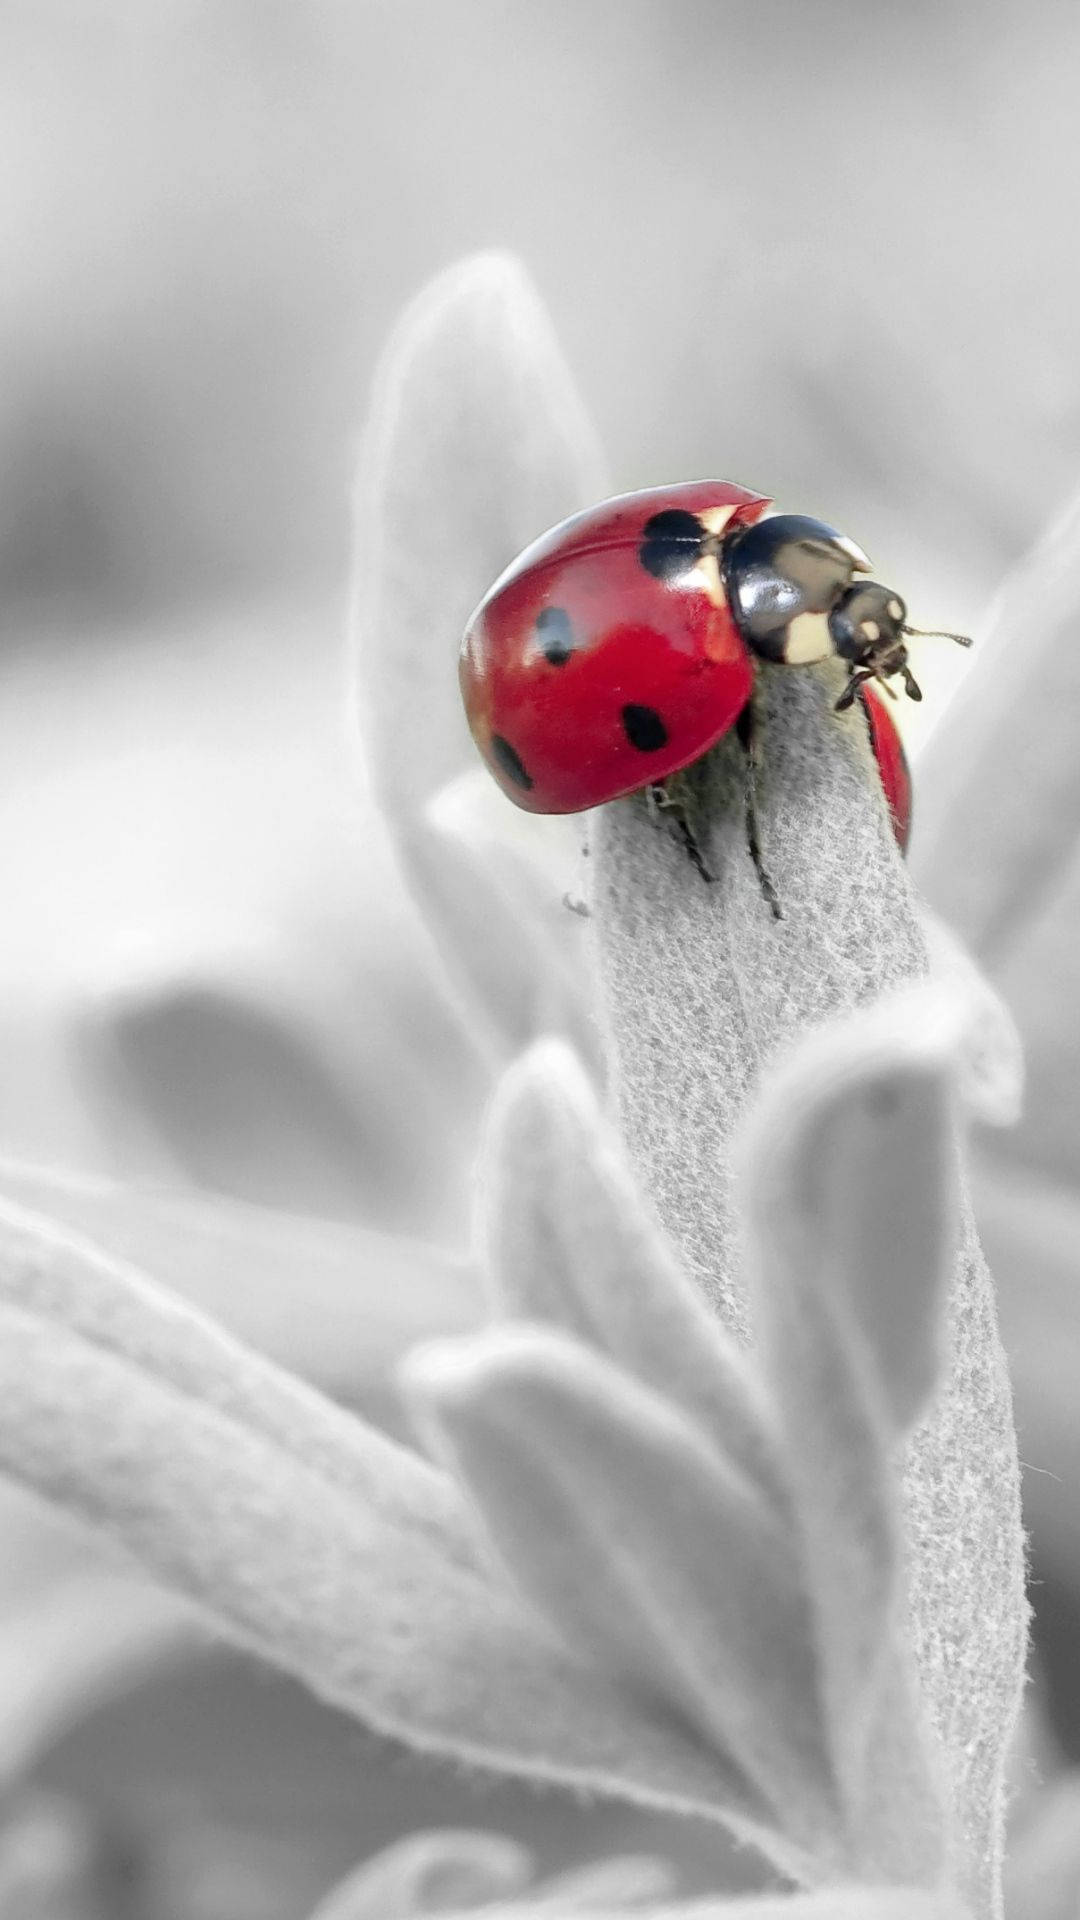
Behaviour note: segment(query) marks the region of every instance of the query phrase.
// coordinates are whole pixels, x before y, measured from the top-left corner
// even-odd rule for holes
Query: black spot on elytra
[[[568,661],[574,650],[572,629],[569,617],[563,608],[547,607],[538,614],[535,624],[544,656],[550,664],[561,666]]]
[[[639,550],[639,559],[647,571],[663,581],[675,577],[691,568],[700,556],[707,532],[701,521],[686,509],[672,508],[656,513],[645,525]]]
[[[668,732],[660,715],[651,707],[635,704],[626,704],[622,709],[622,722],[627,737],[631,745],[641,752],[656,751],[668,743]]]
[[[502,771],[517,785],[525,790],[531,790],[533,782],[516,751],[504,737],[496,734],[492,736],[491,743],[492,754]]]

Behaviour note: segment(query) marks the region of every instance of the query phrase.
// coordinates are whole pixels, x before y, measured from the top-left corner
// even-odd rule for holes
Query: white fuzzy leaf
[[[905,1699],[900,1537],[893,1465],[897,1442],[923,1413],[942,1373],[944,1296],[953,1265],[958,1210],[953,1081],[963,1021],[952,994],[916,986],[808,1036],[768,1083],[741,1143],[754,1313],[765,1371],[783,1419],[804,1557],[816,1604],[824,1696],[836,1764],[865,1835],[868,1864],[875,1859],[870,1819],[862,1810],[869,1781],[881,1766],[880,1722],[888,1715],[892,1782],[882,1781],[878,1798],[892,1826],[908,1824],[913,1842],[927,1823],[935,1801],[912,1701]],[[901,1775],[913,1803],[899,1813]]]
[[[761,896],[747,850],[742,805],[745,768],[736,741],[723,741],[700,770],[700,827],[716,882],[706,888],[679,849],[632,799],[601,810],[595,818],[592,906],[619,1124],[634,1169],[688,1270],[738,1337],[750,1338],[748,1305],[739,1265],[740,1218],[731,1185],[731,1143],[767,1064],[805,1029],[927,972],[927,954],[910,882],[891,838],[878,779],[859,715],[832,712],[839,677],[826,670],[761,668],[755,701],[762,761],[758,789],[763,854],[781,901],[784,919],[776,923]],[[992,1912],[1003,1844],[1003,1766],[1020,1699],[1028,1613],[1015,1434],[989,1276],[967,1217],[950,1289],[948,1374],[932,1413],[909,1443],[902,1485],[911,1633],[930,1720],[939,1737],[958,1825],[965,1895]],[[884,1763],[877,1778],[879,1822],[887,1821],[888,1776]]]
[[[964,1012],[951,992],[927,984],[896,992],[875,1005],[809,1033],[767,1081],[742,1138],[740,1156],[752,1243],[764,1268],[756,1276],[754,1324],[766,1338],[767,1367],[784,1371],[778,1398],[793,1441],[799,1422],[783,1395],[803,1377],[790,1349],[808,1338],[844,1342],[843,1361],[861,1398],[881,1415],[880,1438],[888,1446],[921,1418],[942,1374],[944,1292],[955,1254],[959,1210],[955,1091]],[[828,1415],[827,1401],[812,1378],[806,1380],[807,1416]],[[804,1328],[806,1315],[820,1319],[823,1335]]]
[[[472,1518],[449,1480],[426,1462],[367,1427],[73,1237],[7,1209],[0,1247],[0,1470],[121,1544],[152,1575],[207,1610],[220,1629],[306,1681],[321,1696],[411,1744],[512,1773],[588,1786],[622,1798],[728,1817],[730,1771],[680,1731],[627,1706],[614,1687],[559,1648],[505,1588],[492,1582]]]
[[[587,1348],[541,1328],[519,1326],[418,1349],[404,1365],[404,1382],[423,1430],[469,1485],[501,1556],[521,1586],[588,1658],[683,1721],[763,1798],[788,1836],[815,1856],[814,1875],[836,1856],[834,1810],[818,1712],[809,1614],[797,1585],[789,1531],[764,1506],[757,1488],[722,1462],[694,1421]]]
[[[32,1166],[3,1157],[0,1161],[0,1218],[4,1198],[94,1242],[112,1258],[154,1273],[157,1281],[264,1353],[335,1393],[364,1402],[381,1396],[389,1366],[417,1337],[467,1331],[482,1314],[481,1290],[473,1268],[435,1245],[357,1226],[189,1191],[161,1192],[58,1168]]]
[[[1080,1507],[1075,1496],[1080,1480],[1080,1428],[1077,1421],[1077,1384],[1080,1379],[1080,1326],[1076,1317],[1080,1278],[1080,1196],[1071,1186],[1046,1178],[1039,1169],[1005,1162],[987,1149],[976,1167],[974,1202],[989,1259],[1008,1282],[1001,1293],[1000,1312],[1016,1397],[1023,1464],[1025,1518],[1036,1543],[1047,1548],[1058,1577],[1080,1588]]]
[[[481,1165],[481,1239],[497,1312],[511,1318],[550,1322],[602,1350],[623,1367],[691,1413],[733,1469],[755,1481],[774,1514],[787,1513],[787,1491],[777,1457],[777,1422],[753,1370],[683,1273],[627,1170],[616,1136],[603,1121],[585,1074],[569,1049],[557,1041],[543,1041],[508,1071],[491,1107]]]
[[[456,661],[466,620],[490,583],[527,542],[605,491],[598,447],[538,296],[522,266],[510,255],[488,252],[460,262],[425,288],[404,315],[377,372],[358,493],[354,616],[355,710],[375,794],[383,809],[408,883],[434,934],[469,1029],[495,1058],[515,1049],[564,1009],[540,1004],[566,964],[559,931],[543,933],[536,912],[530,937],[514,925],[505,897],[459,841],[433,831],[424,809],[449,780],[478,764],[463,716]]]

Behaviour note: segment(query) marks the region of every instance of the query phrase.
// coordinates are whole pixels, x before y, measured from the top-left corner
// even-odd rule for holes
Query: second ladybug
[[[467,624],[459,674],[471,733],[495,778],[514,804],[537,813],[582,811],[644,787],[663,805],[672,799],[664,784],[734,729],[746,748],[752,773],[751,700],[756,659],[796,667],[839,655],[849,670],[837,709],[862,701],[898,840],[905,845],[910,817],[910,782],[898,732],[871,686],[899,677],[910,698],[922,698],[908,663],[906,605],[895,591],[866,578],[871,564],[859,547],[827,525],[804,516],[769,514],[771,500],[728,482],[700,482],[618,496],[568,520],[530,545],[493,585]],[[766,894],[779,912],[759,851],[752,778],[747,783],[748,840]],[[710,878],[687,818],[677,802],[671,808],[688,850],[704,879]]]

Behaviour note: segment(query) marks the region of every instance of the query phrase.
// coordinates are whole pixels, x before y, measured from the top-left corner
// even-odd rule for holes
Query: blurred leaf
[[[82,1808],[63,1796],[30,1790],[17,1795],[0,1818],[0,1920],[113,1920],[119,1884],[94,1823]]]
[[[679,1729],[625,1709],[613,1687],[565,1654],[489,1572],[472,1520],[452,1483],[423,1460],[344,1413],[88,1246],[10,1207],[5,1210],[0,1261],[4,1339],[0,1347],[0,1463],[10,1476],[110,1534],[155,1575],[207,1608],[220,1629],[304,1679],[321,1696],[414,1745],[485,1765],[710,1815],[729,1798],[729,1771]]]
[[[425,910],[456,930],[457,952],[466,957],[476,1021],[497,1031],[504,1046],[519,1050],[539,1033],[561,1031],[600,1075],[587,926],[577,899],[583,824],[571,816],[534,816],[509,806],[485,768],[478,766],[436,792],[423,815],[431,835],[415,842],[413,854],[426,879]]]
[[[1045,1786],[1011,1844],[1006,1866],[1006,1898],[1008,1914],[1019,1920],[1075,1920],[1080,1908],[1080,1771],[1072,1769]]]
[[[670,1865],[652,1855],[615,1855],[553,1876],[538,1889],[534,1905],[542,1912],[573,1914],[587,1913],[597,1907],[616,1906],[621,1910],[648,1909],[673,1891],[673,1874]]]
[[[444,1831],[412,1834],[358,1867],[321,1902],[310,1920],[412,1920],[412,1916],[442,1913],[452,1909],[482,1907],[526,1884],[532,1866],[526,1850],[513,1841],[489,1832]]]
[[[470,848],[436,808],[434,830],[426,806],[450,780],[476,764],[457,689],[457,655],[466,620],[490,583],[528,542],[605,491],[599,450],[541,304],[524,269],[509,255],[489,252],[464,260],[425,287],[401,320],[376,376],[358,495],[355,567],[354,704],[373,789],[387,820],[408,883],[438,943],[468,1029],[494,1059],[521,1045],[551,1019],[551,983],[563,973],[569,929],[544,925],[546,902],[523,891],[506,855],[489,874],[483,848]],[[558,1007],[559,1020],[578,1021],[574,992]]]
[[[952,1894],[916,1888],[859,1884],[841,1886],[814,1893],[783,1893],[730,1900],[715,1896],[634,1909],[645,1920],[972,1920],[968,1909]],[[486,1920],[550,1920],[551,1907],[525,1898],[518,1903],[492,1905],[484,1910]],[[625,1906],[606,1905],[569,1909],[575,1920],[623,1920]]]
[[[957,1015],[964,1021],[957,1062],[959,1090],[964,1108],[975,1119],[989,1126],[1015,1128],[1022,1115],[1025,1071],[1025,1049],[1012,1012],[950,928],[931,911],[923,909],[920,918],[934,980],[954,989]]]
[[[263,1352],[340,1396],[361,1401],[382,1400],[389,1364],[416,1339],[432,1333],[465,1331],[481,1317],[481,1292],[475,1271],[466,1261],[426,1243],[342,1223],[185,1192],[160,1192],[59,1169],[35,1167],[0,1157],[0,1194],[89,1238],[118,1261],[130,1261]]]
[[[519,1583],[577,1648],[630,1689],[683,1719],[746,1782],[739,1800],[763,1798],[778,1825],[826,1861],[834,1850],[836,1817],[818,1716],[812,1643],[787,1527],[678,1409],[575,1341],[522,1325],[418,1349],[405,1363],[404,1378],[418,1420],[473,1493],[499,1553]]]
[[[75,1721],[118,1690],[136,1687],[143,1676],[177,1660],[202,1638],[201,1631],[174,1599],[121,1570],[88,1566],[59,1571],[52,1568],[0,1607],[0,1785],[16,1783],[36,1764],[45,1750]]]
[[[1073,641],[1074,614],[1080,599],[1080,498],[1074,497],[1002,585],[986,635],[980,637],[977,655],[942,724],[930,738],[919,760],[919,799],[912,849],[912,871],[921,889],[993,977],[1054,894],[1064,868],[1072,863],[1080,826],[1080,758],[1076,750],[1077,715],[1080,710],[1080,659]]]

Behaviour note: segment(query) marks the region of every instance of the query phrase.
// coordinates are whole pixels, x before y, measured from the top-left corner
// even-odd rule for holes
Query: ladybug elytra
[[[910,817],[910,781],[896,726],[871,687],[899,676],[910,698],[922,698],[907,661],[907,608],[898,593],[867,578],[871,564],[859,547],[832,528],[805,516],[771,514],[771,500],[728,482],[700,482],[638,492],[609,499],[566,521],[530,545],[496,581],[470,619],[462,645],[459,675],[471,733],[495,778],[515,805],[542,814],[580,811],[644,788],[664,802],[664,781],[696,761],[732,729],[750,751],[751,700],[757,659],[795,666],[839,655],[849,669],[838,710],[862,702],[898,841],[905,845]],[[747,785],[750,844],[763,885],[778,913],[757,849],[751,780]],[[676,821],[704,879],[709,876],[685,818]]]

